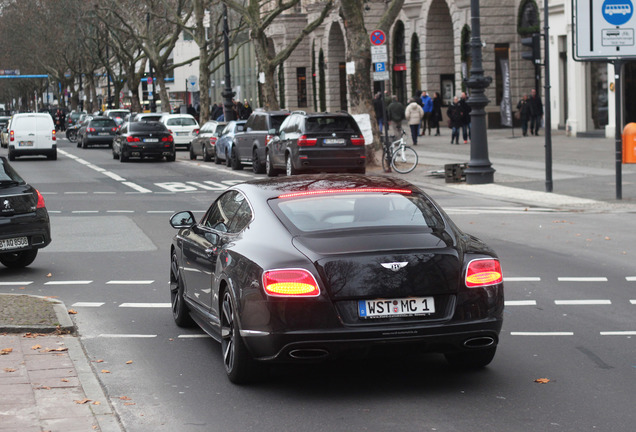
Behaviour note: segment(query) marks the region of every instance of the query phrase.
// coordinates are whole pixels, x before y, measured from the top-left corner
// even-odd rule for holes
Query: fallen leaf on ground
[[[64,378],[63,379],[62,377],[61,382],[69,382],[69,380]]]
[[[39,345],[35,345],[30,348],[33,350],[35,350],[43,348],[40,346],[42,345],[37,344]]]
[[[4,368],[4,371],[10,373],[10,372],[14,372],[17,370],[13,368]]]
[[[12,348],[5,348],[1,350],[0,351],[0,355],[6,355],[10,354],[13,350]]]
[[[91,402],[91,400],[87,398],[81,400],[77,400],[73,401],[77,404],[85,404],[89,402]]]
[[[91,404],[95,405],[99,405],[102,403],[98,401],[95,401]]]
[[[100,371],[102,372],[100,373],[109,374],[110,372],[111,371],[104,369]]]
[[[77,314],[77,311],[73,310],[74,309],[69,309],[68,312],[68,314]]]
[[[132,364],[133,362],[134,361],[130,360],[125,363],[127,364]]]
[[[124,403],[124,406],[129,406],[136,405],[136,403],[128,402],[129,403]]]
[[[97,359],[99,360],[95,360],[94,362],[98,363],[102,363],[105,361],[102,359]]]
[[[45,276],[48,277],[52,277],[52,273],[49,273]]]
[[[68,348],[64,347],[61,347],[57,348],[48,348],[44,349],[44,352],[64,352],[68,351]]]
[[[539,383],[546,383],[550,382],[550,379],[546,378],[538,378],[537,380],[536,378],[534,382]]]
[[[123,400],[130,400],[132,399],[127,396],[122,396],[118,399]]]

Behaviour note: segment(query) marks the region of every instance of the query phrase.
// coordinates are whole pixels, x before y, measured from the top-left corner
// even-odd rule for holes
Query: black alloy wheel
[[[236,314],[235,303],[229,290],[225,290],[223,296],[221,314],[221,345],[224,365],[228,377],[231,382],[235,384],[243,384],[252,380],[258,372],[256,363],[250,356],[240,335]]]
[[[278,171],[273,165],[269,151],[267,151],[266,154],[265,170],[268,177],[275,177],[278,175]]]
[[[230,150],[226,148],[226,157],[225,162],[227,167],[231,167],[231,166]]]
[[[243,166],[241,162],[239,161],[239,157],[236,150],[235,146],[232,146],[231,153],[231,166],[232,170],[242,170]]]
[[[171,262],[170,277],[170,285],[171,305],[174,322],[180,327],[190,327],[194,325],[194,322],[191,317],[184,298],[183,285],[180,275],[180,270],[176,253],[173,253]]]
[[[259,160],[257,149],[255,149],[257,148],[253,149],[252,164],[253,172],[256,174],[261,174],[265,173],[266,169],[264,164]]]
[[[202,157],[205,162],[209,162],[212,161],[212,156],[208,153],[207,148],[204,144],[202,147]]]
[[[189,153],[190,160],[196,160],[197,156],[194,151],[194,150],[193,146],[190,146]]]
[[[32,249],[28,250],[16,252],[12,252],[0,253],[0,262],[4,265],[9,268],[20,268],[25,267],[31,264],[35,259],[38,253],[38,249]]]

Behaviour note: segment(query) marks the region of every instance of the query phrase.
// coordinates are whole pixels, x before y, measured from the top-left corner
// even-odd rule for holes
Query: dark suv
[[[278,131],[280,126],[290,113],[287,111],[271,111],[255,110],[246,121],[244,132],[238,133],[233,138],[229,154],[230,158],[231,166],[234,170],[242,169],[244,163],[251,163],[255,173],[265,173],[265,150],[268,143]]]
[[[347,113],[307,113],[300,111],[295,111],[282,124],[279,132],[270,142],[267,146],[266,159],[266,171],[268,176],[274,176],[284,170],[287,175],[293,175],[303,171],[325,172],[330,171],[342,171],[358,173],[365,173],[366,152],[365,147],[365,141],[355,119]]]

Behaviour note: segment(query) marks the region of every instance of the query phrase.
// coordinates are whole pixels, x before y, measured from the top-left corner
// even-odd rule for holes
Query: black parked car
[[[241,183],[220,195],[198,223],[191,211],[176,212],[169,221],[178,231],[171,245],[170,291],[173,317],[179,327],[196,323],[219,342],[229,380],[238,384],[252,378],[260,361],[309,362],[338,357],[346,353],[364,354],[376,349],[393,353],[409,350],[441,352],[452,365],[470,368],[487,366],[496,353],[504,305],[501,265],[494,251],[478,239],[461,231],[428,195],[406,181],[391,178],[341,174],[333,175],[289,177]]]
[[[131,158],[138,158],[142,159],[146,157],[159,158],[165,157],[167,161],[175,161],[176,157],[176,152],[173,137],[169,130],[161,123],[154,121],[142,122],[133,122],[123,123],[117,132],[113,142],[112,153],[114,159],[120,159],[121,162],[127,162]]]
[[[107,145],[111,148],[118,127],[115,121],[109,117],[92,117],[91,119],[82,123],[77,131],[77,146],[79,147],[86,148],[91,145]]]
[[[51,241],[49,216],[42,195],[34,188],[25,182],[11,166],[5,157],[0,157],[0,262],[8,267],[14,268],[25,267],[32,263],[36,257],[39,249],[48,245]]]
[[[216,143],[227,123],[213,120],[205,123],[200,129],[196,137],[192,141],[190,147],[190,159],[195,160],[200,155],[207,163],[214,159],[216,151]]]
[[[365,140],[354,118],[346,113],[307,113],[299,111],[292,113],[283,123],[280,127],[279,133],[271,140],[267,146],[265,158],[265,168],[268,176],[275,176],[283,170],[288,175],[293,175],[305,171],[329,172],[340,171],[359,173],[365,173],[366,159]]]

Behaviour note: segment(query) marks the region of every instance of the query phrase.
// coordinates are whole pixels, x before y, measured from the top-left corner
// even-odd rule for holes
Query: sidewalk
[[[552,193],[546,192],[546,161],[545,130],[540,130],[540,136],[521,137],[521,130],[501,129],[487,129],[488,156],[494,172],[494,183],[486,185],[469,185],[465,183],[447,183],[443,174],[445,164],[465,163],[470,161],[471,143],[464,144],[461,136],[459,145],[450,145],[450,128],[440,127],[441,136],[428,135],[418,137],[418,145],[414,147],[420,157],[418,167],[404,178],[424,187],[442,188],[460,193],[477,194],[490,196],[521,204],[593,211],[636,211],[636,164],[621,164],[621,186],[622,200],[617,200],[617,186],[615,140],[611,138],[583,138],[567,136],[563,131],[552,131]],[[410,133],[406,141],[411,145]],[[405,131],[409,130],[405,124]]]
[[[77,338],[72,335],[74,327],[62,302],[35,296],[0,294],[0,432],[39,432],[44,431],[57,432],[86,432],[90,431],[121,432],[121,428]]]

